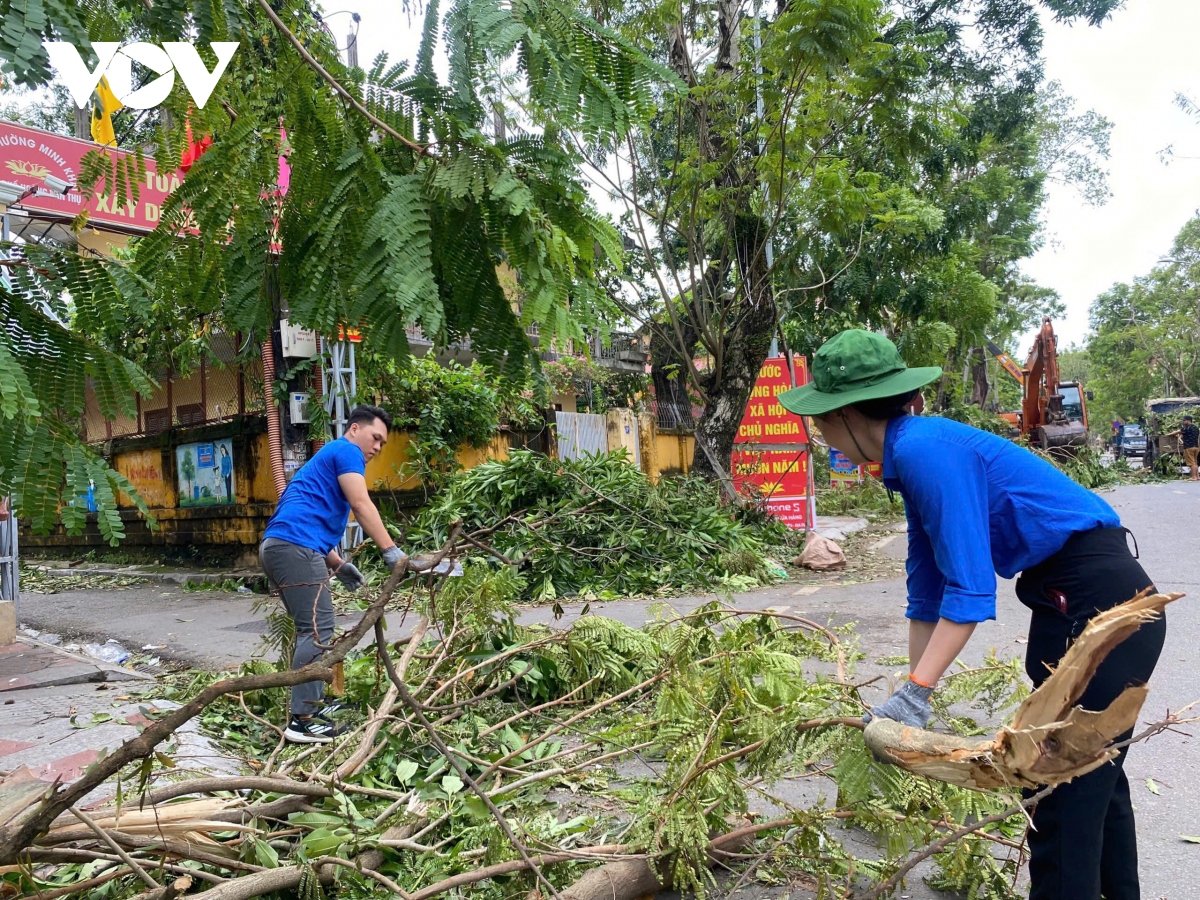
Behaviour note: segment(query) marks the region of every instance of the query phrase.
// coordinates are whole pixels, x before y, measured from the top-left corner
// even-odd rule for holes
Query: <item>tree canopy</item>
[[[178,82],[156,129],[158,165],[177,166],[190,129],[213,136],[213,144],[164,207],[158,230],[137,243],[128,261],[79,260],[71,248],[5,248],[18,258],[0,295],[5,309],[0,362],[5,440],[0,445],[0,489],[16,488],[18,512],[43,530],[51,526],[64,483],[71,493],[95,479],[104,533],[114,542],[122,533],[113,493],[129,487],[74,435],[87,378],[93,379],[105,415],[132,408],[136,393],[152,389],[141,363],[162,360],[162,335],[175,335],[174,348],[223,327],[261,342],[284,307],[292,320],[331,335],[341,323],[363,327],[377,351],[402,358],[410,324],[443,343],[467,337],[485,362],[514,375],[537,362],[527,329],[537,325],[543,341],[566,344],[601,324],[611,306],[596,277],[602,262],[619,267],[623,249],[612,226],[597,213],[579,176],[579,150],[565,135],[580,136],[597,148],[611,145],[649,111],[673,76],[616,33],[561,0],[460,0],[444,11],[436,0],[425,6],[424,38],[414,66],[379,56],[367,70],[346,68],[318,16],[303,2],[184,0],[158,3],[22,4],[3,0],[0,64],[20,85],[43,86],[52,78],[41,39],[64,39],[90,49],[90,41],[134,34],[155,42],[196,38],[203,54],[209,41],[234,40],[242,45],[203,111],[196,109]],[[96,150],[81,177],[81,190],[137,196],[138,172]],[[519,97],[526,128],[497,128],[490,93],[499,83]],[[444,34],[450,80],[440,83],[431,63],[435,43]],[[503,288],[497,270],[503,262],[520,274],[517,296]],[[290,189],[278,191],[281,155],[291,168]],[[82,528],[82,518],[63,513],[69,529]]]
[[[1189,221],[1179,232],[1167,257],[1144,276],[1127,283],[1118,283],[1094,300],[1089,314],[1092,331],[1087,347],[1092,380],[1089,385],[1097,395],[1094,407],[1098,415],[1134,420],[1143,415],[1145,400],[1160,396],[1200,396],[1200,216]]]

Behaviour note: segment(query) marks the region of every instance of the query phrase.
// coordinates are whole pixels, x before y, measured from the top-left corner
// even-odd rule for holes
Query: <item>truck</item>
[[[1200,397],[1151,398],[1145,402],[1147,443],[1144,461],[1145,467],[1152,467],[1161,474],[1177,475],[1182,462],[1182,445],[1180,437],[1171,433],[1176,429],[1168,422],[1176,422],[1184,414],[1190,414],[1200,420]]]

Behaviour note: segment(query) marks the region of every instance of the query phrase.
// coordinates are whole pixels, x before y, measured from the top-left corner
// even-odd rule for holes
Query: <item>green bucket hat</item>
[[[879,334],[856,329],[841,332],[821,346],[813,359],[811,383],[782,392],[777,399],[786,410],[799,415],[823,415],[833,410],[862,401],[904,394],[922,387],[943,375],[940,367],[907,368],[893,342]]]

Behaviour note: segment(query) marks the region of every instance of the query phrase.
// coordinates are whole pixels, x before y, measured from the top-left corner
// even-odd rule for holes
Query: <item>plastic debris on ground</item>
[[[81,649],[83,653],[91,657],[114,665],[119,664],[129,659],[133,655],[116,640],[110,640],[103,644],[87,643],[82,645]]]

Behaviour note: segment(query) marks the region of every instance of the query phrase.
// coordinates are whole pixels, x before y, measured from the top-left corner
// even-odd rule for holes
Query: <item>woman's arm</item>
[[[925,687],[933,687],[963,650],[973,633],[977,623],[958,623],[944,618],[939,620],[936,624],[912,621],[910,625],[910,670],[912,680]]]
[[[910,674],[914,674],[917,666],[923,656],[936,628],[937,622],[930,622],[914,619],[909,619],[909,658]]]

